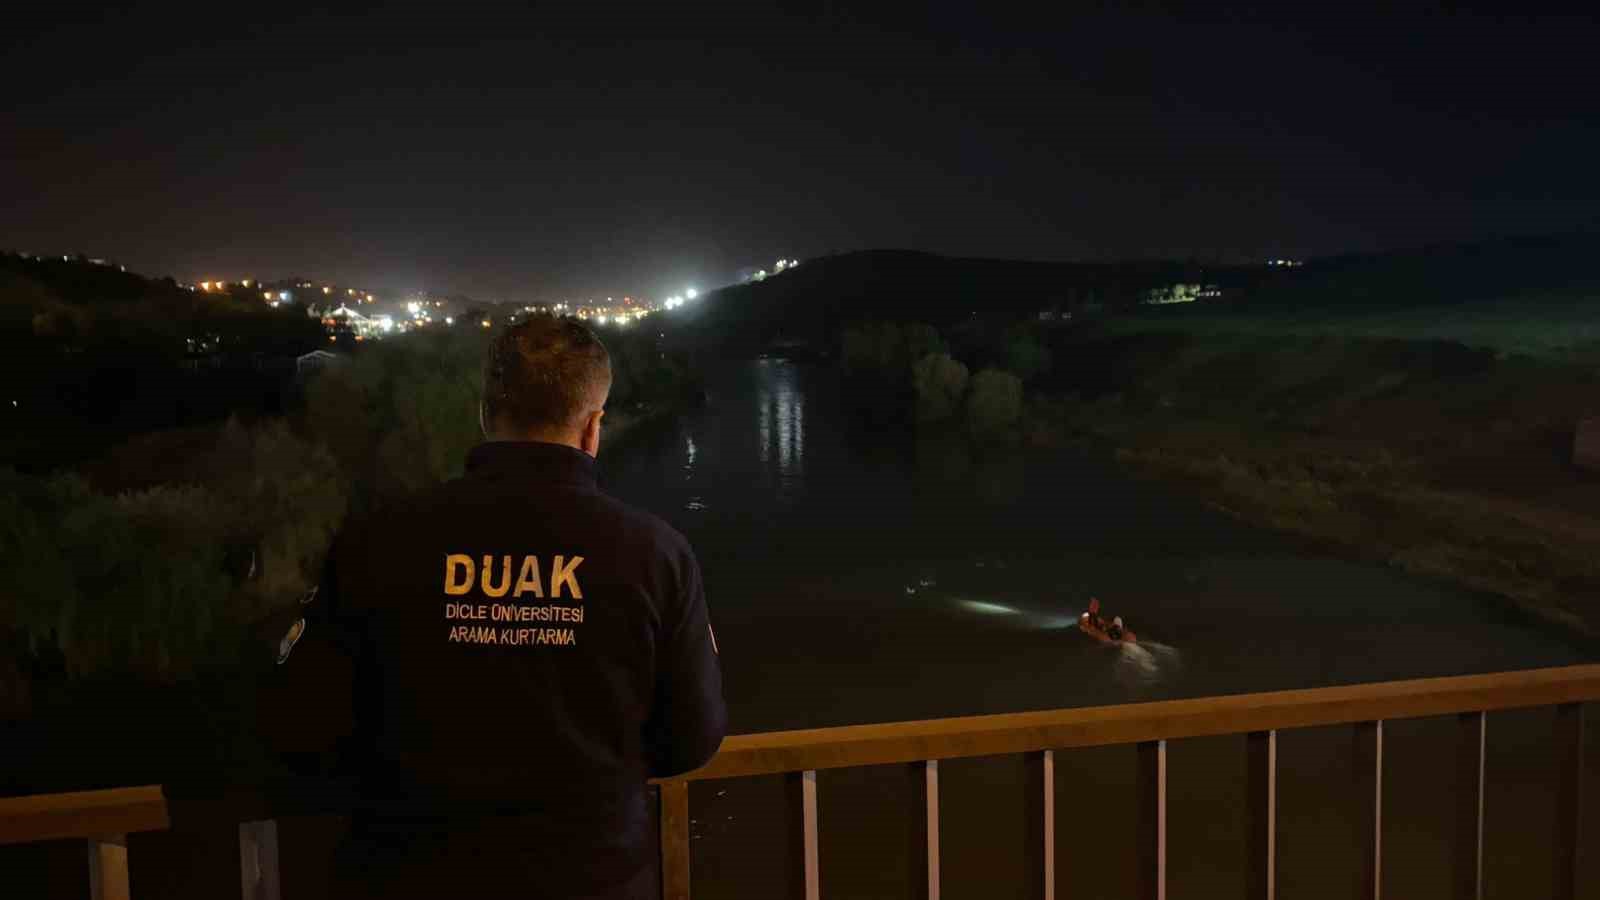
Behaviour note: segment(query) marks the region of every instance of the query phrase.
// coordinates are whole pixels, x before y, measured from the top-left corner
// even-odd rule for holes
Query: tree
[[[1020,420],[1022,409],[1022,381],[1016,376],[997,369],[985,369],[972,378],[966,401],[967,424],[973,436],[980,439],[994,439],[1007,436]]]
[[[948,354],[948,348],[939,333],[933,326],[922,323],[909,323],[903,326],[901,339],[906,359],[914,363],[921,360],[930,354]]]
[[[1025,382],[1050,368],[1052,356],[1039,337],[1037,326],[1025,322],[1009,328],[1004,349],[1004,367]]]
[[[918,422],[924,424],[946,420],[958,412],[970,378],[967,367],[947,354],[941,352],[924,355],[913,367],[913,380],[916,391],[916,417]]]
[[[30,655],[57,659],[74,675],[106,670],[161,677],[181,676],[201,664],[228,659],[245,627],[277,608],[292,604],[315,580],[345,508],[344,480],[329,452],[298,437],[279,421],[255,428],[231,422],[220,431],[213,447],[190,461],[184,481],[113,495],[98,493],[78,475],[34,478],[0,470],[0,576],[8,588],[0,602],[0,630],[18,633]],[[261,575],[246,582],[230,569],[230,558],[240,545],[252,549]]]

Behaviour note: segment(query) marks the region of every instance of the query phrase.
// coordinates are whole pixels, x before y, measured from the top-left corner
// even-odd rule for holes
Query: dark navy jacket
[[[630,877],[655,857],[646,779],[694,770],[715,754],[726,728],[721,676],[696,559],[685,539],[666,524],[597,490],[592,457],[568,446],[490,441],[470,452],[465,475],[341,535],[330,558],[329,571],[307,615],[307,638],[321,629],[354,660],[355,743],[364,789],[354,831],[386,872],[473,859],[535,892],[596,892]],[[457,891],[473,883],[457,876]]]

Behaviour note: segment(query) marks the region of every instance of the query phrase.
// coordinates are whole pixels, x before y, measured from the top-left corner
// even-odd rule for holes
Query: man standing
[[[495,337],[487,355],[480,418],[486,441],[470,451],[464,475],[340,535],[304,626],[308,641],[321,629],[353,660],[355,740],[362,790],[340,879],[379,896],[654,898],[659,875],[645,779],[681,774],[707,763],[720,744],[726,723],[720,672],[697,563],[686,539],[665,524],[600,492],[593,471],[611,377],[609,355],[595,335],[577,321],[535,316]]]

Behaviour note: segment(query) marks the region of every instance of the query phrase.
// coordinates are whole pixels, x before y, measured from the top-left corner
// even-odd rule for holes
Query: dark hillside
[[[167,279],[151,279],[88,259],[38,258],[0,252],[0,348],[12,376],[0,415],[0,462],[32,470],[68,464],[107,442],[138,432],[217,421],[235,412],[247,415],[280,412],[294,357],[323,343],[322,326],[298,308],[269,308],[254,289],[193,291]]]
[[[872,250],[816,259],[765,280],[717,290],[683,311],[693,335],[701,344],[747,351],[781,339],[831,345],[846,323],[869,319],[920,321],[945,328],[971,316],[1036,317],[1042,312],[1065,313],[1122,307],[1137,303],[1144,291],[1180,282],[1218,284],[1240,291],[1266,274],[1264,267],[1212,267],[1180,262],[1062,263],[952,258],[908,251]]]
[[[1341,307],[1346,308],[1445,305],[1522,295],[1590,289],[1600,286],[1600,233],[1579,232],[1558,235],[1514,238],[1465,244],[1439,245],[1375,254],[1341,256],[1312,261],[1284,272],[1245,297],[1241,305],[1254,309],[1278,307]]]

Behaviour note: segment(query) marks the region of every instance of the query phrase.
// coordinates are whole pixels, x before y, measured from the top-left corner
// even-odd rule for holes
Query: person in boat
[[[1113,618],[1110,626],[1107,630],[1107,635],[1114,640],[1121,640],[1124,634],[1124,627],[1122,617],[1117,616]]]
[[[1088,620],[1090,625],[1100,631],[1105,631],[1107,627],[1106,622],[1100,614],[1100,604],[1097,598],[1091,598],[1088,611]]]

